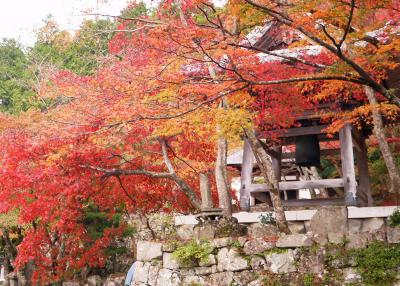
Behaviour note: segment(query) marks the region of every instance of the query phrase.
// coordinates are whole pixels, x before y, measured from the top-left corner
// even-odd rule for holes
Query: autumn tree
[[[335,79],[331,75],[336,74],[341,82],[335,82],[325,85],[327,91],[331,92],[331,96],[326,93],[323,98],[335,97],[346,82],[365,86],[365,92],[372,114],[374,125],[374,135],[379,138],[379,146],[387,166],[391,184],[390,188],[393,193],[400,188],[400,174],[384,134],[382,115],[377,106],[378,102],[375,93],[383,96],[382,100],[390,104],[396,104],[391,108],[397,110],[400,103],[400,94],[394,77],[399,65],[399,50],[398,23],[394,20],[399,14],[399,1],[327,1],[323,3],[316,1],[260,1],[244,0],[249,4],[266,15],[266,17],[296,32],[298,36],[310,43],[321,47],[334,58],[335,62],[323,68],[320,65],[320,75],[315,76],[314,80],[320,76]],[[248,46],[244,48],[254,49],[263,52],[262,49],[252,46]],[[311,61],[312,65],[317,66],[319,61]],[[291,61],[299,61],[299,57],[294,57]],[[296,81],[305,79],[292,79]]]
[[[51,16],[45,19],[42,27],[37,31],[37,40],[34,45],[29,51],[29,56],[33,62],[45,64],[53,66],[59,70],[69,70],[79,75],[89,75],[94,73],[99,66],[105,62],[105,58],[108,53],[108,42],[112,37],[116,29],[114,21],[108,20],[88,20],[84,21],[77,32],[73,35],[67,31],[60,29],[57,24]]]

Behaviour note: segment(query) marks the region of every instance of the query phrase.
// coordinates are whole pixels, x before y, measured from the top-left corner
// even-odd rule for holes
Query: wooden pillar
[[[241,178],[240,199],[240,206],[243,211],[250,211],[250,205],[255,204],[251,200],[250,190],[249,186],[251,185],[252,181],[252,175],[254,159],[252,150],[250,145],[247,139],[244,139],[243,155],[242,160]]]
[[[345,199],[346,205],[356,205],[357,197],[356,195],[357,191],[357,184],[355,176],[355,171],[354,158],[352,138],[352,134],[351,130],[352,128],[350,124],[346,124],[339,132],[340,147],[343,179],[344,181]]]
[[[365,202],[368,206],[372,206],[373,205],[373,201],[371,193],[369,177],[368,164],[367,151],[367,147],[365,143],[365,138],[358,136],[358,140],[359,150],[356,151],[357,164],[359,179],[359,186],[358,188],[360,193],[362,193],[362,196],[366,198]]]

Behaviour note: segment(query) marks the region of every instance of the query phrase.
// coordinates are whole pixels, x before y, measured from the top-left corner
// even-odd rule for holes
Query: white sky
[[[126,5],[130,1],[126,0],[39,0],[0,0],[0,39],[6,37],[11,38],[15,38],[23,44],[28,46],[33,44],[35,40],[35,30],[42,26],[43,20],[47,15],[52,14],[54,18],[59,25],[60,29],[72,31],[76,30],[84,18],[88,18],[84,12],[89,11],[92,13],[99,13],[117,15]]]

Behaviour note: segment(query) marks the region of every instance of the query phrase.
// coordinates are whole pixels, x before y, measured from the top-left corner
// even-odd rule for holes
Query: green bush
[[[188,243],[180,246],[173,252],[172,257],[180,264],[184,266],[190,266],[196,263],[208,263],[209,255],[213,252],[213,248],[209,241],[203,241],[197,242],[193,240]]]
[[[269,213],[261,214],[259,217],[261,224],[271,224],[276,225],[276,218],[275,220],[274,216],[272,212],[267,212]]]
[[[387,245],[381,242],[375,242],[366,248],[354,250],[352,254],[356,261],[358,270],[363,280],[364,285],[371,285],[389,286],[394,284],[397,279],[398,269],[400,266],[400,245]]]
[[[389,226],[391,227],[395,227],[400,226],[400,208],[397,208],[389,218]]]
[[[314,281],[314,277],[313,274],[305,274],[303,277],[303,282],[304,286],[313,286],[315,285]]]

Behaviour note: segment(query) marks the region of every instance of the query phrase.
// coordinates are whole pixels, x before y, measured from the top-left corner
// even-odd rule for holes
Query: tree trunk
[[[375,92],[370,86],[365,86],[365,91],[372,109],[372,116],[374,125],[373,132],[374,135],[377,139],[379,146],[381,152],[387,168],[390,180],[390,187],[389,192],[394,193],[400,192],[400,174],[395,162],[393,155],[388,144],[384,129],[384,126],[381,113],[376,107],[378,103],[375,96]]]
[[[185,195],[190,199],[191,203],[197,210],[201,210],[201,202],[197,197],[196,193],[194,191],[181,177],[177,175],[174,169],[173,165],[168,156],[167,145],[166,141],[163,139],[159,139],[159,141],[161,145],[164,162],[169,172],[170,179],[172,179]]]
[[[208,175],[205,173],[200,173],[199,175],[200,187],[201,199],[201,203],[202,209],[213,208],[213,200],[212,200],[210,184]]]
[[[3,264],[4,270],[4,275],[5,279],[4,286],[8,286],[10,285],[9,280],[7,277],[10,272],[10,264],[8,255],[5,255]]]
[[[230,188],[228,180],[227,171],[227,158],[228,144],[226,138],[219,134],[221,129],[217,123],[217,136],[219,136],[217,140],[217,157],[215,167],[215,173],[216,185],[218,194],[219,202],[219,207],[223,209],[223,214],[228,217],[232,217],[232,200],[230,192]],[[217,77],[216,72],[210,62],[208,68],[210,76],[215,80]],[[222,98],[219,108],[227,108],[226,100]]]
[[[281,199],[278,185],[278,181],[273,171],[272,164],[268,155],[266,151],[261,144],[254,134],[253,130],[245,130],[245,134],[249,142],[261,172],[268,186],[272,202],[275,212],[275,216],[276,221],[279,231],[289,234],[290,233]]]
[[[232,215],[232,202],[228,180],[227,173],[227,151],[228,147],[227,140],[223,137],[219,137],[217,141],[217,157],[215,167],[215,176],[217,189],[218,193],[219,203],[219,207],[223,209],[224,216],[231,217]]]
[[[217,144],[217,158],[216,162],[215,171],[216,184],[218,193],[219,201],[219,207],[224,210],[224,215],[230,217],[232,216],[232,205],[228,182],[227,177],[226,163],[227,155],[227,143],[226,139],[222,137],[218,139]],[[178,8],[181,22],[185,26],[187,26],[187,22],[184,16],[182,8],[182,0],[178,0],[176,1]],[[208,67],[210,76],[215,80],[217,78],[215,70],[209,62]],[[205,56],[206,61],[210,60]],[[223,106],[223,100],[222,102],[222,108]]]

